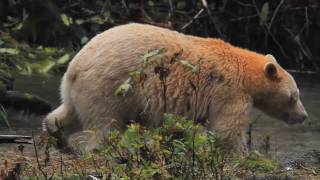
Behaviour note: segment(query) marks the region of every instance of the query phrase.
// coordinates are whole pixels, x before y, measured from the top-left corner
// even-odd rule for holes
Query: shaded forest
[[[317,48],[320,46],[320,40],[318,35],[320,31],[320,2],[316,0],[271,0],[267,1],[247,0],[164,0],[159,1],[151,0],[123,0],[119,1],[111,0],[97,0],[93,1],[85,0],[2,0],[0,4],[0,31],[8,33],[19,42],[25,42],[32,46],[50,46],[78,50],[94,35],[116,25],[132,22],[146,23],[169,28],[185,33],[205,37],[214,37],[221,38],[236,45],[264,53],[272,53],[282,65],[289,69],[301,70],[318,71],[320,52]]]
[[[68,63],[79,50],[94,36],[114,26],[135,22],[150,24],[201,37],[219,38],[238,46],[266,54],[273,54],[281,65],[291,72],[318,76],[320,69],[320,0],[315,0],[0,0],[0,126],[9,129],[12,121],[6,111],[12,107],[16,110],[26,112],[25,114],[44,115],[52,110],[52,102],[33,94],[16,91],[14,85],[15,75],[26,75],[39,74],[43,77],[64,72]],[[196,119],[190,120],[171,114],[164,114],[163,126],[153,129],[148,129],[134,122],[123,132],[111,130],[106,137],[106,144],[94,152],[86,154],[77,153],[69,154],[60,153],[54,148],[64,145],[60,142],[64,128],[57,123],[57,140],[44,131],[39,136],[32,131],[32,136],[8,135],[0,135],[0,144],[21,143],[14,151],[0,149],[0,178],[18,179],[23,176],[35,179],[148,179],[168,179],[172,178],[191,179],[297,179],[317,178],[320,173],[320,152],[312,146],[303,147],[301,141],[295,139],[293,145],[285,139],[281,143],[300,148],[298,153],[306,159],[312,157],[317,164],[310,166],[303,161],[295,160],[287,166],[273,160],[271,154],[274,147],[271,140],[278,137],[268,134],[263,134],[259,137],[254,133],[253,126],[260,116],[249,125],[247,144],[251,153],[246,157],[229,158],[221,137],[205,129],[203,125],[196,123]],[[317,143],[308,139],[320,130],[317,115],[317,87],[313,87],[312,91],[303,91],[309,95],[309,107],[313,114],[314,121],[310,121],[307,128],[313,130],[307,138],[304,133],[306,128],[302,128],[294,134],[289,134],[285,129],[281,129],[287,136],[300,137],[301,133],[306,143]],[[166,97],[165,78],[169,73],[161,66],[154,69],[163,87],[164,101]],[[121,95],[123,89],[127,91],[130,89],[130,81],[126,81],[115,91],[115,95]],[[143,55],[148,58],[161,54],[159,49]],[[185,62],[184,66],[199,74],[196,67]],[[198,87],[189,81],[197,98]],[[87,130],[89,134],[95,134],[94,130]],[[255,135],[259,138],[259,143],[254,141]],[[286,154],[292,155],[292,152],[285,149]],[[259,146],[255,152],[254,144]],[[48,90],[49,96],[53,96]]]

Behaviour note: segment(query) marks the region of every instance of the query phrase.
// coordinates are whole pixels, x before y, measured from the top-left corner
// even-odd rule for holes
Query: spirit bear
[[[249,122],[248,113],[255,107],[271,116],[284,121],[290,124],[303,122],[307,118],[307,114],[299,98],[299,90],[292,76],[281,67],[272,55],[264,55],[244,49],[233,46],[219,39],[194,37],[166,29],[149,25],[133,23],[112,28],[98,35],[85,45],[70,63],[61,83],[61,90],[62,104],[45,118],[44,122],[46,130],[53,134],[63,127],[63,137],[67,139],[73,134],[88,129],[95,129],[99,138],[103,138],[110,128],[116,128],[121,131],[125,129],[130,120],[136,120],[145,126],[154,127],[158,126],[162,119],[165,105],[167,112],[177,114],[192,119],[197,111],[195,119],[207,119],[206,127],[221,134],[232,149],[246,153],[245,132]],[[163,85],[159,79],[159,74],[153,72],[153,67],[147,67],[141,60],[144,54],[158,50],[164,50],[160,64],[165,68],[169,75],[165,78],[166,88],[165,99],[163,93]],[[116,96],[115,92],[128,78],[130,73],[142,69],[147,72],[142,85],[137,85],[128,91],[125,96]],[[99,145],[99,141],[95,141],[88,139],[87,150],[91,150]],[[185,64],[199,69],[197,75],[182,65],[182,59]],[[144,118],[139,117],[143,112]]]

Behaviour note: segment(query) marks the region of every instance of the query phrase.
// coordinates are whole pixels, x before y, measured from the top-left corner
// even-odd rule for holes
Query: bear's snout
[[[305,109],[303,105],[300,100],[299,100],[296,105],[294,109],[289,113],[288,122],[290,124],[294,124],[301,123],[308,118],[308,114]]]
[[[289,123],[287,124],[298,124],[304,122],[308,117],[308,115],[305,111],[304,113],[293,115],[295,116],[290,116],[287,122]]]

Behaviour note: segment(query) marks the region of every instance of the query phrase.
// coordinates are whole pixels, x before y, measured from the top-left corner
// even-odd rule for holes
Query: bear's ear
[[[265,57],[270,60],[276,63],[277,63],[277,62],[273,55],[269,54],[268,53]]]
[[[274,79],[277,77],[277,68],[275,64],[273,63],[266,63],[264,69],[265,74],[267,78]]]

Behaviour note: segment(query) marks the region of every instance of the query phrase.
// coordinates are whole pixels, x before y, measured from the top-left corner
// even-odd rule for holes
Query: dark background
[[[8,33],[19,42],[24,42],[32,46],[50,46],[62,48],[70,48],[75,51],[79,50],[86,41],[98,33],[114,26],[131,22],[141,22],[169,28],[185,33],[205,37],[214,37],[221,38],[233,44],[263,53],[272,53],[285,68],[303,71],[319,71],[320,43],[320,0],[314,0],[214,0],[0,0],[0,31]]]

